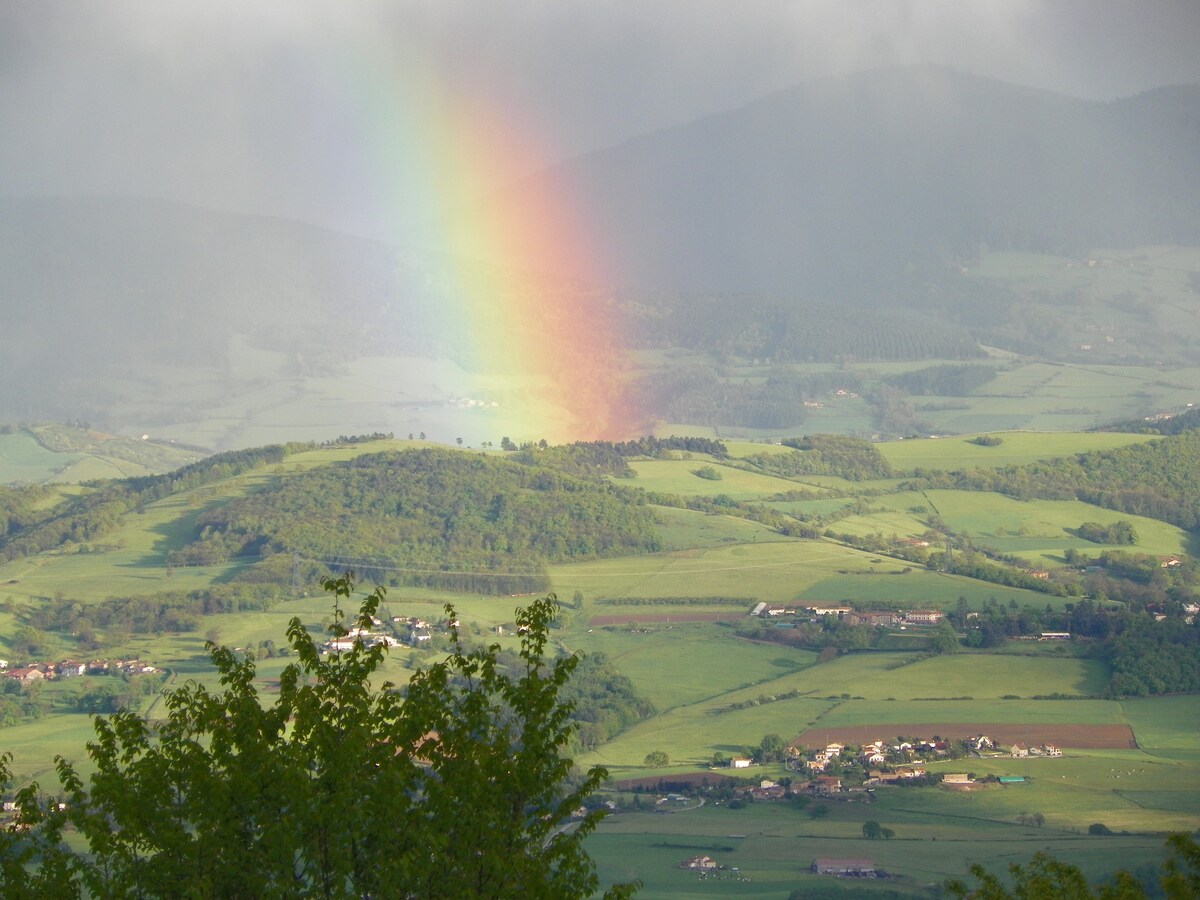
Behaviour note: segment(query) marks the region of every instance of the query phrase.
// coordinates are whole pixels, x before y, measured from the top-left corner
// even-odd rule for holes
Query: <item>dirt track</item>
[[[944,739],[956,740],[972,736],[987,735],[1005,749],[1018,742],[1036,747],[1049,743],[1064,748],[1093,749],[1136,749],[1137,745],[1132,730],[1126,725],[953,723],[921,723],[817,728],[808,730],[792,740],[793,745],[808,747],[824,746],[833,741],[855,745],[881,739],[889,742],[898,736],[930,738],[936,735]]]

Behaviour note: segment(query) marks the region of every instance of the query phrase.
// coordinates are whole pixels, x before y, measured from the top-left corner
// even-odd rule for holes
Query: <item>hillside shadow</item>
[[[1200,533],[1194,531],[1190,531],[1185,533],[1187,536],[1184,545],[1184,551],[1191,557],[1200,556]]]
[[[225,498],[215,497],[200,505],[184,507],[180,513],[170,520],[147,527],[146,531],[154,538],[150,551],[129,565],[160,568],[165,565],[167,554],[174,550],[180,549],[190,543],[196,534],[197,520],[203,514],[225,503]]]

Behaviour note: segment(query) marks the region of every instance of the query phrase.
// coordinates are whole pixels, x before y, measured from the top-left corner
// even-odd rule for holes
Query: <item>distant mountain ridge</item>
[[[667,290],[711,290],[816,295],[851,300],[860,289],[875,288],[908,267],[975,255],[980,248],[1082,253],[1089,248],[1200,241],[1200,86],[1168,87],[1110,103],[1088,102],[933,66],[877,70],[800,84],[731,111],[653,133],[563,163],[512,188],[495,202],[514,203],[555,183],[574,186],[592,232],[606,242],[614,277],[631,286]]]
[[[1065,280],[1047,290],[967,275],[988,252],[1009,249],[1081,257],[1094,248],[1173,244],[1200,246],[1200,86],[1166,87],[1109,103],[1089,102],[934,67],[884,69],[804,83],[740,107],[567,160],[494,196],[493,204],[517,204],[567,186],[626,317],[632,344],[684,347],[724,358],[800,362],[972,359],[981,342],[1021,354],[1126,361],[1194,360],[1200,351],[1190,312],[1200,272],[1180,269],[1193,294],[1169,295],[1147,274],[1127,299],[1110,280],[1103,296]],[[464,266],[504,295],[523,275],[436,248],[395,247],[295,222],[134,198],[0,198],[0,422],[54,419],[156,433],[173,425],[276,411],[280,419],[296,419],[289,398],[346,362],[365,356],[418,355],[470,366],[452,316]],[[390,409],[384,419],[343,422],[325,410],[320,424],[337,433],[396,428]],[[683,403],[648,395],[647,421]],[[215,446],[239,446],[235,435],[186,439]],[[793,384],[766,405],[795,407]],[[441,383],[418,399],[445,402]],[[732,394],[717,409],[747,404]],[[703,370],[692,381],[720,379]],[[875,314],[846,316],[847,307]],[[346,405],[339,394],[325,408]]]

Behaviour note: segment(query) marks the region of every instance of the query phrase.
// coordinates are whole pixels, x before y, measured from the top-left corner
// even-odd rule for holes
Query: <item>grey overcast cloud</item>
[[[346,147],[387,145],[355,131],[390,119],[412,129],[433,108],[464,97],[516,117],[536,140],[497,159],[474,188],[489,189],[552,162],[737,105],[804,80],[885,65],[936,63],[995,79],[1094,100],[1110,100],[1164,85],[1200,82],[1200,4],[1192,0],[942,0],[767,2],[684,0],[581,2],[312,2],[308,0],[100,0],[84,3],[55,0],[3,0],[0,17],[0,195],[126,194],[180,200],[215,208],[280,216],[386,238],[386,230],[362,213],[371,185]],[[383,163],[400,183],[424,175],[395,150]]]

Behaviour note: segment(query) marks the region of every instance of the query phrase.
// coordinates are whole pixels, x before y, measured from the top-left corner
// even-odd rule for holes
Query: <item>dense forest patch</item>
[[[262,559],[243,578],[290,578],[295,553],[309,566],[351,567],[363,578],[391,584],[413,584],[484,593],[509,593],[547,589],[543,564],[657,551],[660,547],[653,516],[640,494],[543,467],[447,450],[426,449],[369,455],[288,478],[259,493],[233,501],[198,516],[192,541],[170,555],[173,565],[210,565],[248,556]]]

